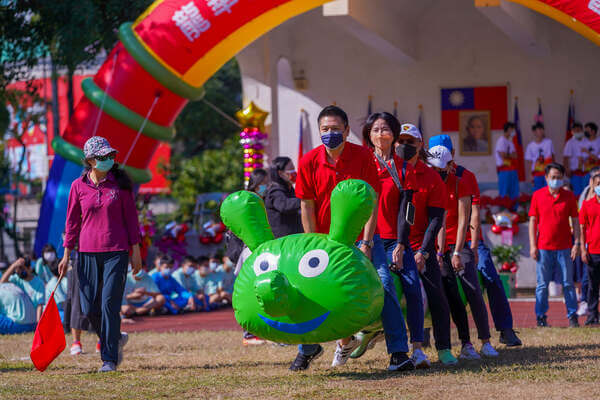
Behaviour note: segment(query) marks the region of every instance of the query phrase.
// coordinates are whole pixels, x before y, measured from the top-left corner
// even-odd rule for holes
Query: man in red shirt
[[[552,277],[555,268],[560,268],[563,281],[563,291],[570,327],[579,327],[577,316],[577,302],[575,290],[573,283],[573,261],[578,255],[580,247],[580,227],[578,219],[577,202],[573,193],[562,188],[564,182],[565,168],[561,165],[554,162],[546,166],[545,175],[548,186],[538,190],[533,194],[529,213],[529,230],[530,252],[532,258],[537,261],[537,269],[536,304],[535,309],[538,327],[548,327],[546,314],[548,307],[548,284]],[[575,244],[572,243],[571,226],[572,225]]]
[[[599,325],[599,313],[598,309],[600,282],[600,171],[596,171],[596,174],[590,178],[591,184],[591,188],[594,192],[594,196],[583,203],[580,213],[579,218],[582,227],[581,232],[582,236],[581,251],[582,259],[587,265],[590,282],[587,295],[589,315],[584,325]]]
[[[322,144],[309,152],[300,160],[298,170],[295,192],[297,197],[301,199],[301,215],[302,223],[305,233],[329,233],[331,217],[330,203],[330,194],[339,182],[349,179],[362,179],[372,186],[375,191],[379,193],[379,179],[371,151],[364,147],[347,142],[349,132],[348,117],[343,110],[335,106],[328,106],[322,110],[318,117],[318,121]],[[317,344],[310,345],[300,345],[298,354],[289,370],[297,371],[307,369],[312,361],[322,355],[323,347]],[[373,238],[377,223],[377,213],[378,207],[375,207],[371,217],[365,226],[361,239],[358,244],[359,249],[370,259],[373,245]],[[352,337],[343,339],[337,344],[336,353],[344,354],[346,359],[358,345],[358,341]]]

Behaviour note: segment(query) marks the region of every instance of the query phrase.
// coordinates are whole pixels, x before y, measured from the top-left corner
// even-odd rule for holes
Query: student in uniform
[[[532,126],[532,132],[535,140],[529,143],[526,149],[524,156],[526,163],[526,171],[531,171],[534,189],[534,191],[546,186],[546,183],[544,171],[546,165],[554,161],[554,148],[553,143],[550,139],[545,137],[544,125],[539,122]]]
[[[30,298],[36,310],[36,322],[40,319],[46,299],[44,284],[40,278],[36,275],[35,275],[31,266],[31,260],[28,256],[24,258],[20,258],[12,264],[2,276],[0,283],[5,283],[9,282],[14,284],[21,288]]]
[[[570,182],[573,188],[573,192],[575,196],[579,196],[586,186],[589,179],[587,176],[586,167],[587,160],[589,156],[590,141],[585,136],[582,124],[578,122],[574,122],[572,129],[572,133],[573,137],[569,139],[565,145],[564,152],[564,159],[565,175],[570,178]]]
[[[46,244],[42,250],[42,256],[36,261],[34,270],[36,274],[42,281],[45,284],[52,278],[54,274],[50,271],[58,269],[58,260],[55,248],[50,244]]]
[[[0,283],[0,334],[17,334],[34,331],[36,327],[36,310],[30,298],[23,290],[13,283],[8,282],[6,283]]]
[[[519,181],[516,163],[517,156],[516,149],[512,140],[515,134],[515,124],[511,122],[507,122],[504,126],[503,135],[499,137],[496,143],[495,150],[496,167],[498,174],[499,197],[507,197],[514,201],[519,198]]]
[[[182,313],[186,310],[195,311],[197,307],[193,295],[183,287],[172,277],[172,273],[174,262],[172,258],[168,256],[164,256],[160,261],[158,270],[152,277],[156,285],[166,300],[165,306],[171,314],[178,314]]]
[[[131,317],[135,315],[143,315],[160,313],[166,302],[166,298],[161,293],[154,281],[147,273],[144,268],[134,275],[130,270],[127,276],[127,280],[125,286],[123,304],[121,307],[121,313],[126,317]]]
[[[196,276],[198,268],[198,261],[190,256],[185,256],[180,267],[171,275],[181,286],[192,294],[198,307],[198,311],[208,311],[208,299],[198,285],[198,280]],[[203,264],[209,259],[203,256],[201,260]]]

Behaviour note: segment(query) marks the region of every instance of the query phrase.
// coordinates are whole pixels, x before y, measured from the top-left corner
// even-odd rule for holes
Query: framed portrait
[[[492,144],[490,111],[484,111],[479,110],[475,111],[459,111],[459,147],[461,156],[478,156],[491,155],[491,150]]]

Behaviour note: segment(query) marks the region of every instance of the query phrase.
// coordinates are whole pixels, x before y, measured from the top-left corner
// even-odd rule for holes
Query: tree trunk
[[[18,208],[19,190],[19,186],[23,163],[25,161],[26,153],[26,146],[21,136],[15,134],[15,138],[19,143],[22,147],[22,153],[18,164],[16,169],[15,178],[15,193],[13,197],[13,220],[12,233],[11,235],[13,240],[14,246],[15,255],[19,258],[22,254],[19,248],[18,242],[17,227],[17,214]],[[29,122],[27,120],[22,131],[26,132]]]
[[[53,137],[60,137],[60,127],[59,104],[58,81],[58,72],[56,63],[51,58],[51,72],[52,94],[52,103],[53,125]]]
[[[73,79],[74,73],[74,69],[69,68],[68,70],[67,77],[67,92],[68,112],[69,120],[70,120],[73,114],[74,110],[74,84]]]

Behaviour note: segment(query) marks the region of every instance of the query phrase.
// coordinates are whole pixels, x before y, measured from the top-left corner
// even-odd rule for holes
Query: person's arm
[[[437,207],[428,207],[428,215],[429,223],[427,228],[425,232],[423,242],[419,250],[424,251],[430,251],[435,248],[435,240],[443,226],[445,209]],[[430,256],[434,256],[434,254],[430,254]]]
[[[447,213],[445,210],[444,214],[442,227],[438,233],[437,238],[437,252],[436,256],[439,264],[441,266],[443,262],[443,256],[440,255],[443,254],[445,250],[446,230],[446,223]]]
[[[478,245],[481,238],[479,237],[481,225],[480,212],[480,204],[473,204],[471,207],[471,217],[469,227],[471,235],[471,242],[470,247],[474,254],[475,260],[476,265],[478,261]]]
[[[301,200],[301,215],[302,225],[305,233],[315,233],[317,228],[316,227],[316,219],[315,200]]]
[[[5,283],[9,282],[9,278],[14,274],[16,270],[19,266],[23,266],[25,264],[25,260],[23,258],[19,258],[10,266],[2,276],[1,280],[0,278],[0,283]]]
[[[67,214],[65,228],[65,237],[63,245],[64,249],[63,257],[60,261],[58,267],[60,276],[64,276],[68,270],[70,253],[76,247],[81,229],[82,217],[82,213],[81,204],[80,204],[76,185],[77,181],[72,184],[70,191],[68,201]]]
[[[37,322],[39,322],[43,313],[43,304],[39,304],[36,308],[36,318]]]
[[[460,271],[465,268],[459,254],[462,250],[464,246],[466,238],[466,234],[469,222],[467,217],[470,211],[471,205],[471,196],[465,196],[458,199],[458,220],[455,249],[451,259],[452,265],[455,271]]]
[[[581,257],[584,263],[589,264],[589,254],[588,250],[586,246],[586,227],[584,222],[583,221],[580,225],[581,239],[580,247]]]
[[[574,240],[574,244],[571,251],[571,257],[574,261],[580,253],[579,253],[582,241],[581,240],[581,231],[579,221],[577,217],[570,217],[573,231]]]
[[[377,223],[378,206],[379,200],[379,196],[377,193],[377,199],[371,215],[364,228],[363,232],[363,236],[362,240],[366,242],[372,241],[376,229]],[[371,248],[365,244],[361,244],[359,249],[364,253],[367,258],[371,259]]]
[[[537,261],[539,256],[539,252],[537,246],[537,240],[536,236],[537,230],[537,218],[534,216],[530,216],[529,221],[529,234],[530,250],[530,254],[531,258]]]
[[[295,197],[289,197],[280,189],[274,189],[270,194],[272,205],[274,209],[283,214],[293,214],[297,213],[300,207],[301,200]]]
[[[141,235],[139,227],[139,222],[137,209],[135,203],[134,193],[126,190],[122,190],[121,193],[123,218],[126,224],[128,243],[132,250],[131,258],[132,272],[133,276],[141,270],[142,264],[140,249],[139,244],[141,241]]]

